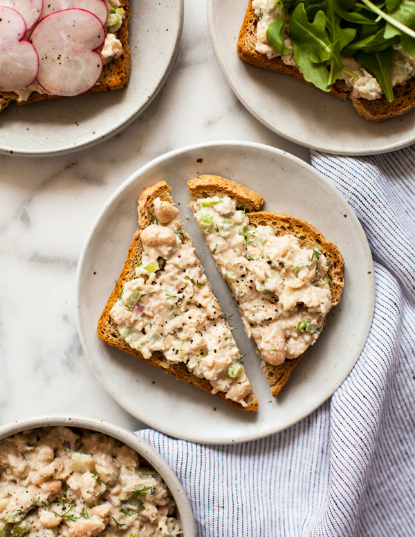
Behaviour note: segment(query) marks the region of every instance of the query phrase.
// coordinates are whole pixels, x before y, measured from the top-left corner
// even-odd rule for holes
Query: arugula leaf
[[[312,83],[318,88],[326,92],[331,91],[331,86],[329,81],[330,75],[325,63],[326,62],[317,64],[311,61],[310,47],[311,47],[295,40],[293,42],[294,57],[297,64],[301,69],[305,80]]]
[[[415,31],[408,24],[413,24],[414,20],[415,4],[409,0],[401,0],[401,3],[397,9],[388,14],[384,12],[376,5],[369,0],[361,0],[370,10],[389,23],[389,25],[415,39]],[[392,37],[392,29],[387,31],[385,37],[389,38]]]
[[[394,9],[390,11],[389,15],[394,19],[401,23],[411,30],[415,30],[415,3],[408,0],[401,0]],[[399,36],[403,47],[412,57],[415,57],[415,38],[407,33],[399,29],[389,22],[387,22],[384,33],[385,40],[393,38],[399,39]]]
[[[295,61],[302,71],[306,81],[311,82],[320,89],[327,92],[331,90],[331,86],[334,81],[332,73],[329,73],[326,64],[327,60],[336,56],[333,52],[329,38],[325,28],[327,19],[323,12],[319,11],[316,15],[313,23],[309,22],[305,11],[304,4],[298,4],[290,18],[289,27],[290,33],[293,39]],[[335,57],[335,63],[341,65],[340,56]]]
[[[277,19],[270,24],[269,25],[266,33],[268,42],[277,50],[284,56],[288,55],[290,53],[290,49],[285,47],[285,20],[284,5],[282,0],[280,3],[280,10]]]
[[[394,98],[393,89],[392,89],[390,73],[393,56],[393,48],[392,47],[380,52],[376,52],[369,54],[362,51],[358,51],[355,56],[357,60],[363,64],[366,68],[374,74],[383,90],[389,103],[393,102]]]
[[[391,39],[385,39],[384,34],[384,28],[382,28],[376,32],[376,33],[360,39],[349,44],[342,50],[342,54],[347,57],[354,56],[357,51],[361,50],[367,53],[376,52],[380,52],[393,45],[399,43],[399,37],[394,37]]]
[[[386,0],[385,4],[386,6],[386,8],[389,13],[395,9],[399,4],[400,0]]]
[[[331,41],[333,44],[333,48],[339,52],[351,42],[355,38],[356,34],[356,29],[352,28],[341,28],[341,18],[336,12],[334,8],[333,1],[335,0],[327,0],[327,7],[326,11],[327,23],[326,22],[330,35]]]
[[[290,33],[294,40],[310,47],[310,54],[311,60],[315,63],[321,63],[333,59],[341,66],[340,58],[334,51],[328,35],[326,31],[326,16],[323,11],[319,11],[316,15],[314,20],[311,24],[308,20],[303,3],[301,3],[295,9],[290,18],[289,28]]]
[[[343,0],[332,0],[333,8],[340,17],[346,21],[357,24],[374,25],[377,23],[375,21],[363,15],[357,11],[348,11],[355,6],[355,0],[347,2]]]

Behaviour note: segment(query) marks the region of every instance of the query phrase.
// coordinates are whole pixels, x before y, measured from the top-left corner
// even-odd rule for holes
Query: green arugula
[[[389,102],[394,101],[390,72],[394,52],[393,45],[399,45],[415,59],[415,2],[411,0],[280,0],[277,18],[267,28],[267,38],[270,44],[284,56],[291,52],[285,45],[285,24],[287,13],[289,17],[289,33],[293,43],[294,58],[301,70],[305,79],[323,91],[329,92],[342,71],[357,79],[359,75],[348,70],[342,63],[342,57],[355,58],[377,79]]]

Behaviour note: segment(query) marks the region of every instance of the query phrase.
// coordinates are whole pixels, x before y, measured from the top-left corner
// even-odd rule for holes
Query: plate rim
[[[166,153],[152,160],[137,170],[119,186],[103,205],[92,225],[84,242],[79,258],[76,276],[76,325],[83,350],[91,368],[105,390],[124,410],[148,426],[165,434],[188,441],[209,445],[224,445],[240,443],[260,439],[284,430],[297,423],[308,416],[328,400],[346,379],[356,364],[366,343],[373,320],[375,304],[375,282],[373,258],[367,238],[362,226],[350,204],[324,175],[307,163],[286,151],[264,144],[254,142],[222,140],[189,145]],[[367,254],[367,259],[370,264],[371,273],[368,285],[371,289],[371,300],[367,310],[371,312],[367,317],[362,334],[366,334],[356,353],[356,358],[347,373],[341,381],[335,383],[330,394],[324,395],[324,399],[309,408],[307,412],[299,418],[294,418],[282,427],[277,427],[270,432],[249,433],[245,435],[241,435],[236,439],[225,439],[218,437],[205,438],[201,440],[189,434],[183,434],[179,431],[162,426],[146,414],[144,417],[138,413],[132,414],[121,399],[106,382],[103,375],[96,370],[86,348],[87,338],[81,322],[81,282],[90,243],[103,216],[112,202],[127,188],[149,170],[157,166],[162,162],[188,152],[217,146],[236,146],[264,150],[289,159],[308,170],[312,170],[327,187],[350,208],[350,215],[357,227]]]
[[[5,155],[15,157],[40,158],[60,156],[77,152],[97,145],[114,136],[123,130],[133,122],[137,117],[141,115],[152,102],[161,90],[168,78],[178,56],[183,32],[184,18],[184,0],[178,0],[179,4],[179,14],[180,20],[173,51],[168,64],[158,84],[150,96],[140,108],[133,115],[129,117],[123,122],[110,129],[104,134],[94,139],[76,146],[71,146],[61,149],[56,149],[45,151],[32,150],[18,151],[11,148],[6,148],[0,144],[0,155]]]
[[[262,117],[246,100],[238,89],[238,85],[234,82],[228,70],[220,48],[218,39],[216,34],[214,22],[214,5],[217,0],[207,0],[207,13],[209,32],[215,55],[227,82],[238,99],[241,103],[248,111],[252,115],[261,123],[270,130],[280,136],[298,145],[314,150],[335,155],[352,156],[369,156],[387,153],[408,147],[415,141],[415,130],[412,137],[401,141],[401,142],[388,145],[381,149],[370,150],[362,152],[355,150],[342,150],[340,151],[328,149],[318,145],[311,143],[306,144],[298,139],[283,131],[278,129],[269,123],[266,118]]]

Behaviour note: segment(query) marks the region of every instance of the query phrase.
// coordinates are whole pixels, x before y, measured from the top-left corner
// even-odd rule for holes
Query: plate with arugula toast
[[[165,82],[176,57],[182,30],[184,5],[182,0],[169,0],[155,4],[147,0],[136,5],[128,0],[55,0],[49,3],[44,0],[0,0],[0,146],[0,153],[6,154],[44,156],[68,153],[96,144],[117,133],[137,117],[149,104]]]
[[[112,397],[132,415],[164,433],[196,442],[217,443],[240,442],[262,437],[286,428],[311,413],[332,395],[353,367],[365,343],[373,315],[374,301],[373,263],[365,234],[349,205],[319,173],[299,159],[274,148],[251,143],[221,142],[183,148],[154,160],[132,176],[109,199],[95,221],[81,255],[77,277],[78,327],[83,348],[96,375]]]
[[[230,85],[238,98],[256,118],[276,133],[292,141],[316,150],[347,155],[361,155],[381,153],[404,147],[415,140],[415,54],[415,5],[405,0],[394,0],[385,4],[364,0],[360,3],[353,0],[325,0],[321,3],[310,0],[248,0],[241,2],[234,0],[208,0],[209,26],[213,44],[218,60]]]

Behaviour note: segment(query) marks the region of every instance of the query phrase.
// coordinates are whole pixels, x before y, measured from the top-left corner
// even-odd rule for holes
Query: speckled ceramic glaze
[[[349,155],[363,155],[387,152],[409,145],[415,141],[415,110],[401,117],[379,123],[372,123],[359,116],[355,110],[350,99],[343,101],[285,75],[249,65],[238,57],[236,48],[238,36],[249,0],[207,0],[208,8],[209,26],[213,44],[218,60],[231,87],[244,106],[261,122],[276,133],[296,143],[325,152]]]
[[[160,474],[173,496],[177,506],[178,515],[183,531],[183,537],[196,537],[194,521],[189,502],[181,485],[176,476],[161,456],[146,442],[131,432],[119,426],[103,420],[78,416],[51,415],[22,419],[0,427],[0,441],[3,439],[15,434],[26,430],[41,427],[59,426],[78,427],[103,433],[107,435],[115,438],[132,448]]]
[[[304,162],[280,150],[258,144],[234,142],[219,142],[186,148],[169,153],[147,164],[123,184],[108,201],[98,216],[88,237],[79,262],[77,280],[78,326],[81,342],[94,371],[111,396],[130,413],[151,426],[170,435],[204,443],[220,443],[239,442],[261,437],[286,428],[309,414],[331,396],[352,369],[364,345],[371,323],[374,304],[374,281],[372,256],[364,233],[350,206],[326,179]],[[346,262],[345,285],[341,303],[329,315],[324,332],[299,365],[277,400],[272,397],[251,342],[246,336],[236,308],[226,284],[218,273],[188,205],[187,181],[202,173],[212,173],[237,181],[263,194],[266,199],[264,209],[292,215],[307,220],[338,246]],[[164,179],[172,188],[172,193],[210,281],[226,315],[233,314],[232,323],[237,329],[233,333],[242,354],[248,354],[244,360],[260,406],[256,414],[247,414],[231,407],[217,398],[170,376],[148,364],[99,341],[96,332],[97,322],[123,266],[130,242],[137,227],[136,201],[144,187]]]
[[[123,90],[91,94],[22,106],[11,104],[0,114],[0,153],[30,156],[45,156],[72,152],[98,143],[122,130],[142,112],[156,95],[164,83],[174,62],[179,46],[182,29],[184,8],[183,0],[164,0],[157,2],[150,0],[140,0],[140,2],[131,1],[131,20],[129,30],[129,43],[131,50],[131,72],[127,88]]]

